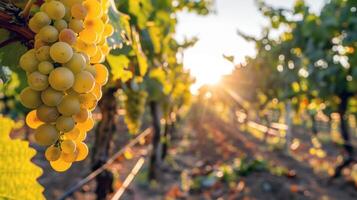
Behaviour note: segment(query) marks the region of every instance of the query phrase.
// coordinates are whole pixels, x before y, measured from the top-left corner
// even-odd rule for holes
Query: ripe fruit
[[[57,20],[62,19],[65,15],[66,10],[65,9],[64,5],[61,2],[57,1],[50,1],[44,4],[46,4],[44,10],[48,15],[51,19]]]
[[[41,121],[49,123],[51,122],[55,122],[58,117],[59,117],[59,113],[56,107],[51,107],[46,105],[42,105],[38,107],[36,113],[37,116]]]
[[[55,69],[50,73],[49,78],[49,83],[51,86],[53,88],[60,91],[64,91],[67,90],[73,86],[74,80],[74,76],[72,72],[68,69],[64,67],[60,67]]]
[[[26,87],[20,94],[20,100],[23,105],[28,108],[32,109],[36,108],[42,104],[41,98],[40,96],[40,92],[34,90],[29,87]]]
[[[95,80],[91,73],[90,73],[86,71],[82,71],[75,75],[75,81],[73,87],[74,90],[79,93],[86,93],[90,92],[93,88],[95,83]]]
[[[66,95],[62,100],[58,106],[57,105],[58,110],[62,115],[67,116],[71,116],[76,114],[79,113],[80,109],[80,104],[79,99],[75,96],[70,95]]]
[[[36,114],[36,110],[32,110],[32,111],[28,113],[25,120],[27,125],[31,128],[34,129],[38,128],[39,126],[43,124],[43,122],[38,118]]]
[[[41,29],[38,34],[39,35],[39,39],[40,39],[44,42],[51,43],[57,41],[58,37],[58,30],[54,27],[49,25],[47,26],[46,26],[42,28]]]
[[[63,142],[62,140],[61,147],[62,151],[65,153],[74,153],[76,149],[76,143],[72,140],[64,140]]]
[[[77,38],[77,36],[75,32],[73,30],[69,29],[66,28],[66,29],[61,30],[60,34],[59,35],[59,41],[64,42],[65,42],[70,45],[72,45],[76,42]]]
[[[48,77],[45,75],[44,75],[37,71],[35,71],[28,75],[27,80],[28,78],[28,83],[31,89],[38,91],[41,91],[47,88],[49,84],[48,81]]]
[[[72,130],[74,128],[75,124],[75,123],[72,117],[61,116],[57,118],[56,122],[56,126],[57,130],[61,131],[62,132],[68,132]]]
[[[58,147],[52,146],[51,146],[47,148],[45,152],[45,158],[49,161],[55,161],[59,159],[61,155],[61,151]]]
[[[88,148],[86,144],[82,142],[78,142],[77,144],[76,142],[76,145],[78,153],[76,160],[77,161],[81,161],[85,159],[87,157],[88,153]]]
[[[74,53],[72,57],[64,66],[71,70],[74,74],[76,74],[84,69],[86,65],[86,63],[85,59],[83,55],[79,53]]]
[[[50,47],[48,46],[43,46],[39,48],[38,48],[35,53],[36,57],[38,61],[49,61],[51,59],[50,56]]]
[[[50,161],[50,164],[53,169],[58,172],[63,172],[67,170],[71,167],[72,163],[70,163],[66,162],[61,159],[59,159],[55,161]]]
[[[58,42],[54,44],[53,44],[50,49],[50,55],[52,59],[56,62],[60,63],[64,63],[68,62],[71,58],[73,54],[73,51],[70,45],[64,42]]]
[[[36,129],[35,132],[34,136],[37,143],[43,146],[47,146],[52,144],[57,141],[57,140],[59,137],[59,133],[53,125],[47,124],[43,124]]]
[[[48,146],[44,155],[54,170],[61,172],[66,170],[70,167],[72,162],[83,160],[88,154],[88,148],[82,141],[86,140],[87,132],[95,126],[90,110],[94,109],[102,95],[101,88],[108,80],[108,72],[105,66],[97,64],[102,62],[110,50],[106,42],[108,37],[115,31],[109,23],[108,9],[109,5],[109,0],[45,0],[40,9],[29,21],[28,27],[36,33],[34,40],[34,47],[21,56],[19,63],[20,67],[26,71],[28,86],[20,93],[20,100],[24,106],[33,110],[26,115],[26,122],[30,128],[36,129],[34,137],[38,144]]]
[[[52,63],[47,61],[45,61],[41,62],[38,66],[38,71],[43,74],[46,75],[50,73],[54,68],[54,67]]]
[[[62,101],[64,94],[63,92],[52,89],[54,88],[48,87],[46,90],[42,91],[41,96],[41,98],[44,104],[46,104],[48,106],[56,106]]]
[[[36,58],[35,50],[33,49],[32,49],[28,51],[23,55],[21,57],[19,63],[20,67],[27,72],[33,72],[33,71],[37,70],[37,65],[38,67],[39,62]]]

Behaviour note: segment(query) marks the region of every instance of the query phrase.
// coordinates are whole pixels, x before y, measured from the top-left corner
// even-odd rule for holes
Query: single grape
[[[61,157],[62,160],[66,162],[71,163],[75,162],[75,159],[76,161],[78,155],[78,151],[76,151],[72,153],[66,153],[62,152]]]
[[[51,107],[46,105],[42,105],[38,107],[36,113],[37,116],[41,121],[49,123],[52,122],[56,122],[56,121],[60,114],[59,113],[56,107]]]
[[[56,62],[60,63],[64,63],[68,62],[71,58],[73,54],[73,51],[70,45],[64,42],[58,42],[54,44],[53,44],[50,49],[50,55],[52,59]]]
[[[77,38],[76,34],[73,30],[69,29],[64,29],[60,32],[59,37],[59,41],[64,42],[65,42],[70,45],[76,44],[75,43]]]
[[[83,123],[87,120],[90,115],[88,110],[83,108],[82,109],[81,107],[80,112],[73,116],[75,121],[78,123]]]
[[[41,62],[38,66],[38,71],[43,74],[46,75],[50,74],[50,73],[54,68],[53,64],[52,63],[47,61],[45,61]]]
[[[73,87],[74,90],[79,93],[87,93],[93,90],[95,82],[95,80],[91,73],[90,73],[86,71],[81,71],[75,75],[75,81]]]
[[[105,85],[107,83],[109,74],[108,70],[104,65],[100,64],[95,64],[94,66],[96,70],[96,72],[95,79],[97,83],[101,85]]]
[[[50,164],[53,169],[58,172],[63,172],[67,170],[71,167],[72,163],[70,163],[66,162],[61,159],[59,159],[55,161],[50,161]]]
[[[37,70],[37,65],[38,67],[39,62],[36,58],[36,51],[33,49],[31,49],[21,56],[19,63],[20,67],[27,72],[32,72]]]
[[[74,127],[75,126],[75,122],[73,118],[71,117],[61,116],[57,118],[56,122],[56,126],[57,130],[58,130],[62,132],[67,132],[71,131]]]
[[[53,88],[60,91],[65,91],[72,87],[74,82],[74,76],[72,72],[68,69],[64,67],[60,67],[53,69],[49,76],[49,83],[51,86]]]
[[[66,29],[68,26],[67,22],[65,20],[61,19],[60,20],[56,20],[54,23],[54,27],[60,32],[64,29]]]
[[[80,112],[80,104],[79,99],[75,96],[70,95],[66,95],[57,107],[60,113],[65,116],[71,116],[76,114]]]
[[[64,5],[61,2],[57,1],[49,1],[51,2],[46,2],[46,7],[45,5],[44,10],[50,18],[54,20],[58,20],[62,19],[65,15],[66,10]]]
[[[46,104],[48,106],[57,106],[62,100],[64,96],[64,93],[61,91],[54,90],[52,87],[48,87],[46,90],[42,91],[41,96],[41,98],[44,104]]]
[[[28,81],[27,81],[31,89],[38,91],[41,91],[47,88],[49,84],[48,81],[48,77],[46,75],[39,73],[41,72],[35,71],[28,75]]]
[[[97,100],[96,96],[92,93],[84,93],[86,94],[81,94],[77,97],[79,97],[80,107],[85,109],[92,110],[96,107],[97,103],[98,100]]]
[[[40,92],[34,90],[29,87],[26,87],[20,94],[20,100],[22,104],[26,107],[31,109],[36,108],[42,104]]]
[[[49,25],[47,26],[46,26],[42,28],[41,29],[38,34],[40,39],[45,42],[50,43],[52,43],[58,40],[58,34],[59,34],[57,29],[54,27]]]
[[[76,149],[76,143],[72,140],[63,140],[61,143],[61,148],[64,153],[74,153]]]
[[[74,4],[71,8],[71,13],[72,17],[74,17],[76,19],[84,20],[87,14],[87,10],[86,9],[81,3],[76,3],[78,4]]]
[[[85,57],[84,59],[83,54],[78,53],[74,53],[72,57],[64,66],[71,70],[74,74],[76,74],[80,72],[85,68],[86,64]]]
[[[40,145],[44,146],[48,146],[55,143],[57,141],[59,137],[59,133],[56,128],[52,125],[48,124],[42,124],[42,125],[38,127],[35,131],[34,135],[36,142]]]
[[[72,140],[76,140],[80,134],[80,130],[76,127],[71,130],[71,131],[64,133],[64,135],[66,138],[67,139]]]
[[[59,159],[61,155],[61,150],[59,148],[52,145],[53,146],[48,147],[45,152],[45,158],[49,161],[55,161]]]
[[[50,47],[48,46],[43,46],[39,48],[38,48],[35,53],[36,57],[38,61],[49,61],[51,59],[50,56]]]
[[[80,33],[84,28],[84,24],[82,20],[76,19],[72,19],[69,23],[69,28],[73,30],[76,33]]]
[[[86,144],[82,142],[78,142],[77,144],[76,142],[78,154],[76,160],[77,161],[81,161],[85,159],[88,155],[89,151],[87,146]]]
[[[38,118],[36,114],[36,110],[31,110],[33,111],[30,111],[27,115],[25,120],[27,125],[31,128],[34,129],[38,128],[39,126],[43,124],[43,122]]]

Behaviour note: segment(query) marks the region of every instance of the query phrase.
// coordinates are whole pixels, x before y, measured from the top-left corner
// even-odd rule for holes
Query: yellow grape
[[[25,120],[27,125],[31,128],[34,129],[38,128],[39,126],[43,124],[43,122],[38,118],[36,114],[36,110],[32,110],[32,111],[28,113]]]
[[[68,163],[72,163],[76,160],[78,155],[78,151],[76,151],[72,153],[66,153],[62,152],[61,155],[61,160],[62,160]]]
[[[98,38],[98,35],[96,31],[88,29],[86,29],[82,30],[79,34],[79,39],[88,44],[95,43]]]
[[[76,114],[80,112],[80,103],[79,99],[75,96],[70,95],[66,95],[62,100],[58,106],[57,105],[58,110],[62,115],[67,116],[71,116]]]
[[[106,65],[100,64],[95,64],[94,66],[96,70],[96,74],[95,79],[96,83],[100,84],[101,85],[105,85],[107,83],[109,74],[108,69],[104,66]]]
[[[83,69],[86,71],[90,72],[93,76],[94,78],[96,75],[96,70],[94,66],[95,65],[91,65],[90,64],[86,65],[87,66]]]
[[[84,24],[82,20],[76,19],[72,19],[69,23],[69,28],[73,30],[76,33],[80,33],[84,28]]]
[[[104,55],[108,55],[110,51],[110,49],[107,44],[104,44],[100,46],[101,50]]]
[[[44,105],[42,105],[38,107],[36,113],[37,116],[41,121],[49,123],[51,122],[55,122],[59,116],[59,113],[56,107],[52,107]]]
[[[73,116],[75,121],[75,122],[80,123],[82,123],[86,121],[90,115],[88,110],[86,109],[81,108],[80,111],[80,112]]]
[[[87,14],[87,9],[80,3],[76,3],[78,4],[74,4],[71,8],[71,13],[72,17],[74,17],[76,19],[84,20],[84,18],[85,18]]]
[[[77,145],[78,154],[76,160],[77,161],[81,161],[85,159],[88,155],[89,151],[87,146],[86,144],[82,142],[78,142]]]
[[[53,169],[58,172],[63,172],[67,170],[71,167],[72,163],[70,163],[66,162],[61,159],[59,159],[55,161],[50,161],[50,164]]]
[[[65,6],[70,8],[71,7],[75,4],[80,3],[84,2],[82,1],[84,0],[61,0],[61,1]]]
[[[64,5],[61,2],[57,1],[52,1],[44,3],[46,4],[44,10],[51,19],[56,20],[62,19],[65,15],[66,10]]]
[[[39,91],[36,91],[32,89],[29,87],[28,87],[21,91],[20,96],[20,100],[22,104],[26,107],[31,109],[36,108],[42,104],[41,97],[41,95]]]
[[[51,87],[48,87],[46,90],[42,91],[41,96],[41,98],[44,104],[46,104],[48,106],[56,106],[62,101],[64,94],[63,92],[55,90]]]
[[[48,15],[44,12],[38,12],[30,19],[29,24],[30,29],[36,33],[43,27],[49,25],[51,22],[51,20]]]
[[[73,118],[71,117],[61,116],[57,118],[56,122],[56,126],[57,130],[58,130],[62,132],[67,132],[71,131],[74,127],[75,126],[75,122]]]
[[[50,73],[49,78],[49,83],[51,86],[53,88],[60,91],[65,91],[72,87],[74,83],[74,76],[72,72],[68,69],[64,67],[59,67],[57,68],[56,68]]]
[[[45,42],[49,43],[53,43],[53,42],[57,41],[58,37],[58,30],[54,27],[49,25],[47,26],[46,26],[42,28],[41,29],[38,34],[39,35],[39,39],[40,39]]]
[[[43,42],[42,40],[38,38],[39,39],[35,39],[34,45],[34,49],[38,49],[43,46],[47,46],[47,43]]]
[[[80,133],[80,130],[76,127],[71,130],[71,131],[64,133],[64,136],[67,138],[65,139],[75,140],[79,137]]]
[[[81,130],[87,131],[91,130],[94,126],[94,121],[92,117],[88,117],[88,119],[83,123],[77,123],[76,127],[80,129]]]
[[[56,128],[52,125],[48,124],[43,124],[37,128],[34,135],[36,141],[39,145],[46,146],[53,144],[57,141],[59,137],[59,133]]]
[[[92,110],[96,107],[98,99],[97,101],[97,99],[95,95],[91,93],[88,93],[84,94],[80,94],[79,96],[79,100],[81,108],[88,109],[88,110]]]
[[[81,142],[85,140],[87,136],[87,133],[83,130],[82,132],[81,130],[78,136],[75,140],[77,142]]]
[[[36,57],[36,51],[33,49],[31,49],[21,56],[20,61],[19,59],[19,64],[21,68],[27,72],[32,72],[37,70],[37,65],[38,67],[39,62]]]
[[[50,47],[48,46],[43,46],[39,48],[38,48],[35,53],[36,57],[38,61],[49,61],[51,59],[50,56]]]
[[[88,13],[87,16],[89,18],[100,18],[102,15],[102,8],[100,3],[96,0],[86,0],[83,4],[85,8],[86,8]]]
[[[69,29],[65,28],[67,29],[64,29],[60,32],[59,37],[59,41],[64,42],[65,42],[70,45],[76,44],[75,43],[77,39],[76,33],[73,30]]]
[[[68,27],[68,25],[66,21],[62,19],[58,20],[57,19],[54,23],[54,26],[59,32]]]
[[[53,146],[48,147],[45,152],[45,158],[49,161],[55,161],[59,159],[61,155],[61,150],[59,148],[52,145]]]
[[[90,73],[86,71],[81,71],[75,75],[75,81],[73,87],[74,90],[79,93],[87,93],[93,90],[94,84],[95,84],[95,80],[91,73]]]
[[[108,14],[103,14],[102,18],[100,19],[104,22],[103,23],[107,24],[109,22],[109,18]]]
[[[38,66],[38,71],[43,74],[46,75],[48,75],[54,68],[53,64],[52,63],[47,61],[45,61],[41,62]]]
[[[28,83],[31,89],[38,91],[41,91],[47,88],[49,84],[48,81],[48,77],[45,75],[44,75],[37,71],[35,71],[28,75]]]
[[[91,18],[90,19],[86,19],[84,22],[84,27],[85,29],[89,29],[93,31],[94,32],[98,33],[100,35],[102,34],[105,28],[105,26],[101,19]]]
[[[72,140],[63,140],[61,143],[61,148],[64,153],[74,153],[76,149],[76,143]]]
[[[114,33],[114,29],[112,25],[110,24],[105,24],[104,26],[104,30],[103,35],[105,36],[109,36],[113,34]]]
[[[95,85],[91,93],[93,93],[96,97],[96,99],[101,99],[102,95],[101,85],[100,85],[97,83],[95,83]]]
[[[64,63],[68,62],[71,58],[73,54],[73,50],[70,45],[64,42],[57,42],[51,46],[50,51],[50,55],[52,59],[56,62],[60,63]]]
[[[99,63],[100,63],[104,61],[105,57],[101,50],[102,49],[98,47],[96,54],[92,57],[91,56],[90,61],[92,64]]]
[[[84,59],[83,54],[79,53],[74,53],[72,57],[64,66],[71,70],[74,74],[76,74],[80,72],[85,68],[86,64],[85,57]]]
[[[88,44],[79,39],[78,39],[75,45],[76,50],[82,52],[86,54],[88,54],[88,56],[92,56],[96,54],[97,50],[96,45],[94,44]]]

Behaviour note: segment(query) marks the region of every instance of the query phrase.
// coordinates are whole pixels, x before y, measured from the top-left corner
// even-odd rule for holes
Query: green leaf
[[[144,76],[146,74],[148,67],[147,59],[143,51],[142,51],[140,39],[139,34],[134,30],[136,29],[132,29],[132,37],[133,41],[132,46],[137,58],[138,63],[139,71],[140,76]]]
[[[111,0],[111,5],[108,10],[109,22],[112,26],[113,26],[114,30],[113,34],[109,37],[107,39],[108,46],[114,49],[119,48],[123,48],[121,47],[125,44],[129,44],[130,42],[130,38],[129,36],[131,31],[130,30],[130,25],[129,21],[130,17],[120,12],[116,9],[115,3]]]
[[[136,17],[137,23],[140,29],[144,29],[152,11],[153,11],[153,8],[150,0],[129,0],[129,12]]]

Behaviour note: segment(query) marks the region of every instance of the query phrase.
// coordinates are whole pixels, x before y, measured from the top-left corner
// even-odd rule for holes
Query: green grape
[[[44,124],[40,126],[35,130],[34,138],[35,137],[36,142],[40,145],[44,146],[48,146],[55,143],[58,139],[59,137],[59,133],[55,127],[53,125],[49,124]]]
[[[50,73],[54,68],[53,64],[52,63],[47,61],[45,61],[41,62],[38,66],[38,71],[43,74],[46,75],[50,74]]]
[[[67,154],[74,153],[76,149],[76,143],[72,140],[63,140],[61,143],[61,148],[64,153],[69,153]]]
[[[41,97],[41,93],[32,89],[29,87],[28,87],[21,91],[20,96],[20,100],[23,105],[28,108],[32,109],[36,108],[42,104]]]
[[[37,65],[38,67],[39,62],[36,58],[36,51],[33,49],[31,49],[21,56],[19,63],[20,67],[27,72],[32,72],[37,70]]]
[[[28,83],[31,89],[38,91],[41,91],[47,88],[49,84],[48,81],[48,77],[45,75],[44,75],[37,71],[35,71],[28,75]]]
[[[45,158],[49,161],[55,161],[59,159],[61,155],[61,151],[58,147],[52,146],[51,146],[47,148],[45,152]]]

